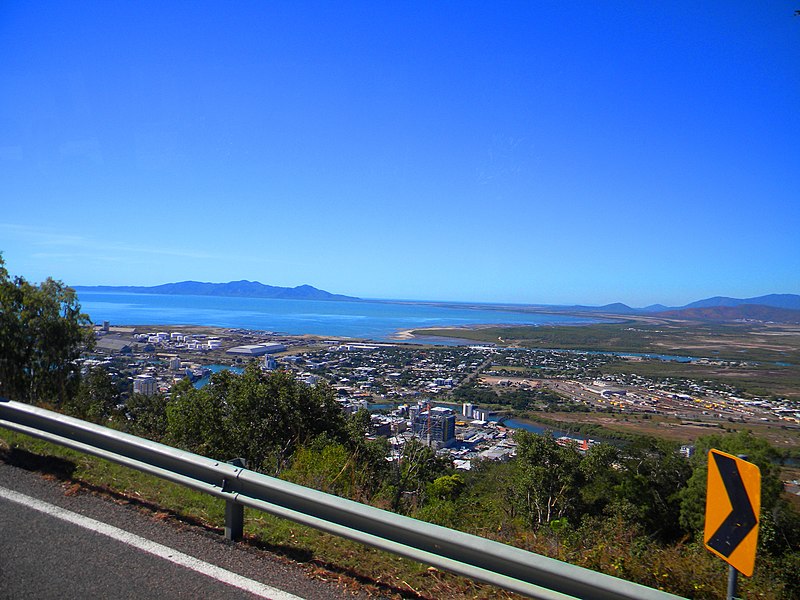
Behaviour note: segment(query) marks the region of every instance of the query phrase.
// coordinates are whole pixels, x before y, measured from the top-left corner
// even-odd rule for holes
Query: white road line
[[[109,537],[148,553],[172,562],[232,586],[269,600],[304,600],[299,597],[237,574],[121,529],[0,486],[0,497],[46,514]]]

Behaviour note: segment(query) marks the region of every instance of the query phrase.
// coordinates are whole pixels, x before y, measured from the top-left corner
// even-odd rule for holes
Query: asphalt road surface
[[[218,534],[190,525],[159,520],[151,513],[84,491],[75,492],[74,486],[0,461],[0,599],[80,599],[101,598],[130,599],[158,598],[215,599],[266,598],[273,600],[336,600],[368,597],[338,585],[310,578],[301,566],[246,545],[228,542]]]

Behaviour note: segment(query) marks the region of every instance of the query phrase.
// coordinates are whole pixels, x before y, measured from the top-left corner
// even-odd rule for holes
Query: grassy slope
[[[518,596],[459,577],[256,511],[246,510],[245,543],[305,564],[310,575],[337,581],[344,589],[361,589],[391,598],[508,599]],[[82,490],[109,495],[118,501],[133,504],[151,513],[154,518],[188,522],[222,533],[224,502],[218,499],[103,460],[88,456],[0,428],[0,459],[66,481],[66,494]],[[504,535],[513,537],[513,543],[532,551],[691,597],[715,600],[723,598],[727,568],[697,544],[682,542],[672,546],[645,545],[625,533],[630,528],[622,521],[607,531],[598,532],[599,538],[578,545],[560,544],[558,536],[544,531],[537,535],[512,528]],[[780,586],[769,578],[776,567],[772,566],[741,583],[742,592],[769,600],[780,598]],[[469,529],[485,524],[486,500],[478,494]],[[493,537],[502,530],[493,520],[491,530],[470,532]],[[487,483],[493,490],[496,482]],[[455,512],[464,513],[464,506]]]

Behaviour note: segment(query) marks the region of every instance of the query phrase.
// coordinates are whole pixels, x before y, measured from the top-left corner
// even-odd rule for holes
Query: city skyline
[[[7,2],[0,11],[0,178],[3,182],[0,248],[10,272],[36,282],[50,276],[72,285],[153,285],[186,280],[223,282],[246,279],[286,288],[306,284],[332,292],[368,298],[543,304],[681,305],[711,296],[751,297],[774,293],[800,293],[800,171],[800,53],[800,24],[793,3],[702,5],[685,1],[648,7],[632,1],[579,6],[550,3],[337,4],[311,1],[288,5],[194,3],[114,5]]]

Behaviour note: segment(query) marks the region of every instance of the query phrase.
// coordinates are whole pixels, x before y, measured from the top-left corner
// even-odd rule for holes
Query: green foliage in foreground
[[[478,462],[470,473],[455,472],[448,462],[420,443],[407,443],[400,461],[387,462],[388,445],[385,440],[367,440],[369,415],[365,410],[345,419],[337,409],[330,419],[305,419],[309,411],[330,401],[330,389],[309,388],[286,373],[264,374],[250,368],[242,375],[224,374],[203,390],[178,385],[169,401],[157,396],[132,396],[123,410],[104,410],[114,404],[112,391],[101,371],[86,378],[80,396],[66,406],[114,426],[224,459],[242,455],[261,470],[317,489],[493,539],[693,598],[722,598],[726,569],[700,544],[705,482],[704,449],[713,446],[735,453],[746,453],[763,468],[764,478],[761,542],[755,578],[742,582],[742,589],[765,598],[796,598],[800,565],[800,517],[779,497],[780,483],[771,462],[777,454],[768,444],[748,434],[700,438],[699,451],[691,463],[679,457],[673,444],[645,438],[637,439],[623,447],[599,444],[582,456],[575,447],[558,445],[551,437],[517,432],[518,458],[507,463]],[[248,531],[280,550],[320,559],[371,577],[409,582],[429,597],[496,597],[494,592],[448,575],[427,578],[425,568],[265,515],[248,512]],[[99,460],[34,442],[37,451],[67,456],[77,467],[72,476],[96,485],[109,486],[186,515],[221,525],[221,502]],[[22,436],[10,437],[15,445]]]
[[[573,445],[562,446],[549,436],[542,436],[522,431],[514,437],[519,443],[517,460],[513,463],[515,471],[514,484],[508,496],[516,510],[534,530],[557,521],[561,527],[578,523],[588,517],[609,517],[622,514],[632,522],[636,522],[655,538],[668,542],[679,538],[683,533],[678,522],[679,506],[678,490],[685,486],[690,474],[690,467],[678,454],[672,444],[655,441],[630,445],[624,449],[604,444],[594,445],[582,456]]]
[[[74,396],[79,380],[79,371],[75,362],[82,350],[94,340],[88,316],[82,313],[74,291],[63,284],[50,278],[38,285],[30,283],[21,276],[11,278],[0,253],[0,396],[19,401],[28,402],[35,400],[57,406]]]
[[[493,539],[692,598],[723,599],[727,572],[726,565],[703,548],[698,537],[680,533],[676,509],[682,501],[675,482],[704,471],[705,466],[685,464],[664,446],[642,446],[627,453],[607,445],[595,446],[583,457],[574,448],[557,446],[549,438],[529,434],[520,436],[520,459],[506,463],[482,462],[466,473],[416,468],[418,486],[407,486],[414,500],[402,506],[412,516]],[[428,598],[502,598],[501,592],[445,574],[432,575],[422,566],[255,511],[246,511],[246,534],[291,557],[397,584],[404,581]],[[159,507],[221,528],[224,504],[218,499],[97,459],[16,434],[0,431],[12,449],[22,447],[49,457],[41,463],[46,469],[66,458],[70,477],[101,487],[107,486]],[[385,508],[391,503],[389,465],[377,483],[360,448],[322,436],[297,449],[282,477],[345,496],[354,496]],[[800,591],[797,514],[794,523],[773,524],[762,511],[762,541],[754,578],[739,580],[744,598],[794,599]],[[729,442],[729,450],[746,450],[755,458],[762,443],[742,434]],[[552,505],[551,516],[539,519],[540,511],[526,508]],[[13,450],[4,455],[14,461]],[[708,444],[724,441],[707,438]],[[366,494],[363,485],[376,491]],[[671,527],[653,525],[663,521]]]
[[[295,380],[294,375],[281,371],[265,374],[253,361],[241,376],[227,371],[214,374],[209,385],[197,390],[187,380],[173,387],[172,397],[166,407],[166,436],[168,440],[191,451],[225,460],[237,457],[245,458],[252,469],[277,474],[296,449],[324,433],[335,439],[344,440],[346,434],[343,414],[335,400],[333,391],[327,385],[307,386]]]
[[[780,496],[781,485],[772,462],[779,456],[767,443],[747,433],[698,439],[698,452],[690,463],[679,456],[675,444],[644,437],[631,438],[622,448],[599,443],[582,455],[574,446],[561,446],[550,437],[517,431],[518,457],[507,463],[479,462],[470,473],[455,472],[448,462],[417,441],[407,444],[399,461],[387,462],[387,441],[365,439],[371,417],[365,410],[345,419],[327,386],[308,387],[286,372],[264,374],[253,364],[241,375],[225,372],[215,375],[208,386],[198,390],[186,383],[176,385],[170,398],[132,396],[122,411],[116,409],[112,386],[101,371],[88,374],[75,401],[66,405],[76,413],[222,460],[242,455],[253,468],[317,489],[507,543],[691,597],[716,599],[724,588],[725,569],[700,544],[704,508],[707,447],[716,447],[735,454],[745,453],[763,469],[762,533],[756,578],[743,584],[744,589],[769,589],[768,598],[793,598],[800,555],[800,517]],[[275,525],[271,516],[267,521],[290,536],[291,544],[304,544],[329,557],[347,546],[345,564],[360,552],[348,545],[295,526]],[[268,536],[271,543],[288,543],[273,531]]]

